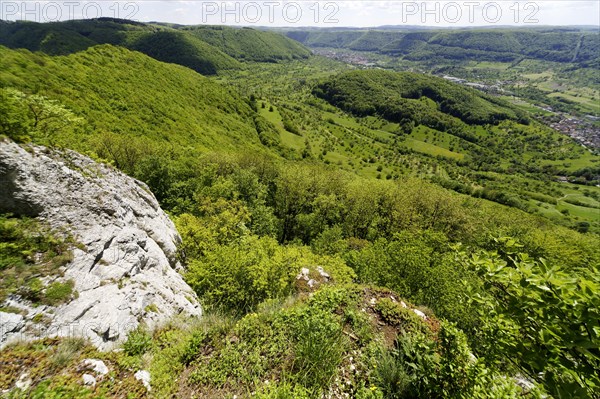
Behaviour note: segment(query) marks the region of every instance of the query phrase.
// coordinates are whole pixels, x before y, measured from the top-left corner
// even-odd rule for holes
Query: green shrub
[[[471,358],[470,350],[465,335],[451,323],[443,322],[437,337],[421,332],[411,332],[399,335],[393,349],[381,349],[376,358],[374,381],[383,392],[386,398],[468,398],[483,385],[486,389],[495,390],[503,386],[511,392],[515,392],[515,383],[509,384],[501,381],[495,382],[498,377],[491,369],[486,369],[482,364]]]
[[[398,361],[396,356],[394,356],[390,351],[382,350],[377,360],[377,366],[374,380],[383,393],[386,399],[400,399],[404,398],[408,391],[411,381],[403,363]]]
[[[207,305],[234,312],[243,313],[253,310],[259,304],[268,299],[285,297],[293,291],[295,278],[304,266],[314,270],[317,265],[322,267],[336,282],[349,282],[353,277],[353,272],[338,258],[315,255],[307,247],[280,246],[274,238],[247,236],[229,245],[217,246],[197,260],[192,261],[185,276],[186,280]]]
[[[44,287],[42,281],[38,278],[33,278],[28,280],[26,284],[18,288],[17,293],[24,298],[33,302],[38,302],[41,300]]]
[[[20,96],[22,93],[16,90],[8,88],[0,88],[0,135],[5,135],[17,142],[27,141],[31,138],[27,135],[31,126],[31,119],[28,117],[26,108],[20,103]]]
[[[143,354],[149,350],[152,344],[152,336],[147,330],[142,327],[138,327],[128,333],[127,340],[123,344],[123,349],[126,354],[130,356],[138,356]]]
[[[9,294],[16,293],[33,302],[40,302],[45,298],[44,287],[41,277],[58,275],[58,268],[68,263],[73,258],[69,247],[74,243],[71,238],[64,239],[55,237],[49,230],[35,219],[23,217],[14,217],[9,214],[0,216],[0,270],[2,274],[0,281],[0,301]],[[64,286],[55,285],[50,288],[50,301],[66,299]]]
[[[405,308],[399,303],[389,298],[381,298],[375,305],[375,309],[380,315],[383,321],[390,325],[400,328],[405,331],[410,331],[414,330],[419,331],[426,331],[427,327],[420,317],[414,313],[411,309]]]
[[[496,239],[498,251],[481,251],[471,254],[457,248],[457,255],[461,261],[477,272],[484,282],[484,291],[472,287],[467,294],[479,312],[479,325],[476,332],[478,353],[492,364],[504,364],[509,361],[514,362],[522,373],[544,385],[548,392],[557,397],[593,397],[600,387],[600,378],[597,372],[600,367],[599,340],[596,327],[600,324],[600,314],[596,310],[600,304],[598,289],[600,285],[600,271],[596,265],[568,270],[560,266],[552,265],[544,259],[536,260],[521,252],[523,246],[509,236]]]

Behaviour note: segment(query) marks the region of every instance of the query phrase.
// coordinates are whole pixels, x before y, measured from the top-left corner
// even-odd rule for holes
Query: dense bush
[[[471,291],[470,298],[476,306],[480,325],[477,330],[477,340],[476,351],[491,362],[512,363],[531,379],[540,381],[554,397],[594,397],[600,388],[600,380],[597,372],[600,368],[600,340],[598,328],[600,321],[600,302],[596,291],[600,285],[598,266],[594,265],[569,270],[550,264],[543,259],[536,260],[521,252],[522,246],[511,238],[498,239],[498,250],[493,252],[477,252],[470,257],[463,252],[459,253],[460,258],[480,275],[484,284],[484,291]]]
[[[342,283],[350,281],[353,276],[352,270],[347,267],[340,258],[316,255],[311,252],[309,248],[292,246],[281,247],[274,238],[267,237],[245,236],[231,243],[214,247],[204,253],[203,256],[191,262],[185,277],[190,286],[204,299],[207,305],[235,312],[249,312],[265,300],[285,297],[293,292],[296,275],[305,267],[316,273],[316,267],[320,266],[331,275],[334,281]]]
[[[142,327],[139,327],[134,330],[130,331],[127,336],[127,340],[123,344],[123,349],[126,354],[130,356],[138,356],[143,354],[148,351],[152,344],[152,338],[151,334]]]

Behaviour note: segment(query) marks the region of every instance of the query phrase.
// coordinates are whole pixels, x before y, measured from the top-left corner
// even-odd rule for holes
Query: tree
[[[9,88],[0,90],[0,133],[5,134],[19,141],[30,135],[51,143],[56,133],[66,129],[73,129],[82,123],[83,119],[77,116],[69,110],[56,101],[37,94],[33,95],[29,95],[15,89]]]
[[[28,121],[23,109],[19,106],[18,99],[18,91],[11,89],[2,89],[0,92],[0,134],[3,134],[17,141],[21,141],[25,137],[28,130]]]
[[[576,228],[578,232],[582,233],[586,233],[589,231],[590,227],[590,223],[585,221],[581,221],[583,222],[578,222]]]
[[[479,353],[490,361],[499,364],[511,363],[533,380],[539,381],[554,397],[596,397],[600,386],[600,307],[600,269],[598,265],[572,270],[566,270],[558,266],[553,266],[543,259],[535,260],[520,251],[522,246],[512,238],[504,237],[496,240],[498,251],[480,251],[470,256],[460,249],[457,256],[463,263],[479,274],[483,281],[482,291],[470,287],[469,298],[479,311],[480,326],[477,335],[480,340]]]

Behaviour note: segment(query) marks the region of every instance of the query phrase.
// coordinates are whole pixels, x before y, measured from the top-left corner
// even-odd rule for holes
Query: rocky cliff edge
[[[174,226],[146,185],[108,166],[97,163],[89,158],[69,150],[52,150],[38,146],[21,146],[3,139],[0,144],[0,212],[37,218],[55,230],[71,235],[78,244],[73,247],[73,258],[57,276],[45,276],[46,284],[54,280],[74,281],[75,294],[70,301],[57,307],[47,306],[35,306],[17,295],[10,295],[0,307],[20,309],[19,313],[0,312],[0,346],[17,339],[29,339],[44,336],[81,336],[89,338],[100,349],[110,349],[126,338],[128,332],[142,323],[151,328],[179,315],[186,317],[197,317],[202,314],[196,295],[182,279],[176,253],[180,238]]]

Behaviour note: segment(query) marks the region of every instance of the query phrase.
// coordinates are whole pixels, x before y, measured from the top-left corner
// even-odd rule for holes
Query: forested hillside
[[[119,350],[102,353],[84,338],[45,338],[31,342],[14,342],[0,350],[0,389],[10,397],[116,397],[281,398],[438,399],[598,398],[600,390],[600,279],[598,157],[570,138],[549,127],[525,107],[442,78],[420,73],[366,70],[316,55],[280,36],[248,29],[140,24],[101,20],[52,24],[1,23],[3,44],[35,50],[0,47],[0,146],[15,148],[40,162],[53,157],[53,173],[99,185],[98,170],[121,171],[147,184],[136,183],[137,199],[153,193],[182,238],[170,234],[185,281],[202,303],[202,317],[177,317],[153,330],[144,323],[160,311],[149,294],[139,313],[139,326],[113,339]],[[14,214],[0,208],[0,323],[16,319],[53,327],[53,313],[39,316],[36,307],[68,304],[78,295],[75,282],[58,286],[55,281],[85,245],[33,214]],[[388,33],[294,32],[304,42],[316,40],[347,47],[350,34],[353,45],[379,49]],[[460,31],[398,37],[415,45],[435,46],[489,53],[482,43],[472,43]],[[149,244],[133,233],[119,241],[144,290],[144,261],[128,258],[130,246],[142,255]],[[0,172],[11,188],[41,179],[39,170],[18,173],[0,156]],[[72,200],[117,219],[121,211],[105,210],[102,198],[89,191]],[[107,237],[109,245],[88,257],[93,268],[116,267],[106,250],[118,239]],[[82,168],[66,149],[77,151],[107,165],[97,169]],[[510,45],[493,44],[498,53],[512,56],[510,40],[526,40],[500,31],[483,40],[489,42],[498,35]],[[126,271],[121,278],[101,281],[119,293],[132,280]],[[197,71],[212,65],[219,74],[208,78]],[[123,219],[136,216],[135,207],[123,210]],[[143,206],[162,214],[153,199]],[[110,200],[120,208],[123,202],[115,194]],[[23,198],[4,198],[10,204]]]
[[[11,50],[0,46],[0,81],[3,86],[21,91],[16,93],[3,91],[4,98],[15,97],[19,101],[47,101],[67,108],[83,120],[79,126],[38,126],[39,142],[59,144],[85,151],[120,140],[129,144],[134,149],[136,144],[149,146],[146,152],[155,144],[181,148],[189,146],[196,149],[220,148],[231,149],[241,146],[257,148],[261,143],[256,124],[268,126],[252,109],[248,103],[221,86],[187,68],[162,63],[140,53],[109,45],[101,45],[67,56],[52,57],[23,50]]]
[[[363,30],[314,30],[310,31],[294,30],[287,32],[288,36],[310,47],[344,48],[361,51],[372,51],[385,54],[400,55],[412,60],[452,59],[456,60],[473,59],[489,61],[514,62],[523,57],[558,62],[576,62],[583,65],[598,65],[600,46],[599,36],[596,32],[558,29],[507,29],[470,29],[447,31],[430,30],[411,32],[381,29]]]
[[[182,31],[189,33],[214,46],[229,55],[239,60],[266,62],[275,62],[281,60],[287,60],[303,58],[307,58],[311,53],[308,49],[294,41],[287,39],[286,37],[276,33],[248,28],[237,29],[223,26],[192,26],[181,28]]]
[[[224,70],[242,68],[236,59],[274,62],[279,60],[308,57],[310,51],[292,40],[278,34],[249,29],[240,29],[216,27],[208,27],[178,30],[170,26],[146,24],[132,21],[106,18],[91,20],[79,20],[42,24],[24,21],[10,22],[0,20],[0,44],[12,48],[23,48],[52,55],[65,55],[84,50],[98,44],[108,44],[117,45],[142,52],[158,60],[183,65],[205,75],[212,75]]]
[[[316,95],[345,110],[360,116],[380,115],[393,122],[421,124],[444,131],[462,128],[451,117],[455,117],[467,124],[496,124],[503,120],[519,120],[527,123],[525,115],[506,103],[484,95],[474,89],[465,88],[442,79],[413,73],[397,73],[386,71],[369,70],[352,72],[341,74],[317,87],[315,91]],[[425,101],[432,99],[433,103]]]

